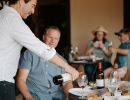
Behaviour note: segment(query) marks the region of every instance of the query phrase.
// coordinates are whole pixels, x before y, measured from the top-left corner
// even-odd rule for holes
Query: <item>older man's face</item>
[[[56,48],[60,39],[60,32],[57,30],[53,29],[49,29],[45,35],[43,37],[43,41],[48,45],[51,47]]]

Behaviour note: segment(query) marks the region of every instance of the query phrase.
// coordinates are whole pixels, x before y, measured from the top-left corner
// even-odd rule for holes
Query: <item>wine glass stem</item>
[[[114,96],[114,93],[111,93],[112,96]]]
[[[84,91],[84,88],[82,88],[82,94],[81,98],[84,99],[84,94],[83,96]]]

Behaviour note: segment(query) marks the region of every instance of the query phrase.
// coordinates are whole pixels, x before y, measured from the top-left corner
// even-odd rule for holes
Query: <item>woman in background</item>
[[[94,55],[97,57],[102,58],[103,58],[102,66],[103,70],[103,72],[106,68],[111,67],[111,54],[108,49],[112,44],[106,37],[108,33],[108,32],[104,27],[100,26],[96,28],[93,32],[93,34],[94,38],[88,42],[87,47],[85,53],[87,56]],[[97,70],[97,66],[98,64],[96,63],[92,63],[94,64],[86,64],[86,66],[84,68],[85,72],[88,76],[88,80],[91,81],[95,81],[92,79],[95,79],[95,73]],[[106,71],[105,73],[107,73]]]

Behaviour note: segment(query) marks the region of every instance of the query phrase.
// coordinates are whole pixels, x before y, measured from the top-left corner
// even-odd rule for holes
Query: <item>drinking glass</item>
[[[109,93],[110,92],[111,92],[113,97],[115,92],[116,92],[118,88],[119,76],[118,72],[115,70],[116,71],[112,71],[110,74],[108,86]]]
[[[88,82],[88,80],[87,75],[81,75],[77,80],[77,82],[80,88],[81,86],[82,90],[82,93],[81,91],[82,96],[79,97],[80,100],[84,100],[85,99],[86,100],[86,97],[83,95],[84,91],[83,92],[84,86],[85,88]]]

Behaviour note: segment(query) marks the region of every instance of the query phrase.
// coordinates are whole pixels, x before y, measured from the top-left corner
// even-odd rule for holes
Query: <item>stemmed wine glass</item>
[[[109,92],[111,92],[113,97],[114,95],[114,94],[118,88],[119,75],[117,71],[115,70],[116,71],[112,71],[110,74],[109,80],[108,87]]]
[[[81,91],[82,96],[79,97],[80,100],[84,100],[85,99],[86,100],[86,98],[87,97],[83,96],[84,90],[83,92],[84,86],[85,88],[88,82],[88,80],[87,75],[81,75],[77,80],[77,82],[80,88],[81,86],[82,90],[82,93]]]

